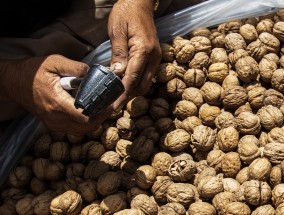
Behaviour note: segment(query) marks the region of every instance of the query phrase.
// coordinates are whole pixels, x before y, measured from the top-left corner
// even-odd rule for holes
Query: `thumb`
[[[113,37],[111,38],[112,48],[112,56],[110,69],[116,73],[118,75],[123,75],[125,71],[127,66],[128,56],[128,51],[127,38],[123,36],[119,38],[115,37]]]
[[[51,72],[53,72],[62,76],[67,76],[84,77],[87,72],[89,68],[90,67],[86,64],[82,62],[72,60],[60,55],[50,55],[46,60],[46,64]]]

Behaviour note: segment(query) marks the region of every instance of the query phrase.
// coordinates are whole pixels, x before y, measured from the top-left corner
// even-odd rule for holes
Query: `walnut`
[[[240,185],[241,187],[240,183],[236,180],[232,178],[225,178],[224,177],[223,182],[224,191],[230,192],[236,195],[237,197],[240,191]]]
[[[141,189],[138,187],[135,186],[131,188],[127,191],[127,199],[129,203],[131,202],[134,197],[140,194],[143,194],[148,195],[148,192],[145,190]],[[157,179],[158,181],[158,177],[162,177],[160,176],[158,176]],[[155,184],[157,181],[154,183]]]
[[[116,194],[110,195],[104,198],[100,204],[100,208],[102,209],[103,214],[109,215],[127,208],[126,195],[125,193],[120,193]]]
[[[187,160],[182,159],[172,162],[168,169],[169,176],[170,176],[173,181],[178,182],[184,182],[188,181],[193,178],[195,173],[196,173],[196,165],[194,161],[192,160]]]
[[[253,90],[248,91],[248,100],[252,108],[258,109],[262,107],[263,105],[263,99],[264,101],[266,89],[263,87],[256,87],[252,89]]]
[[[240,84],[239,80],[235,71],[231,70],[229,71],[229,75],[225,77],[225,78],[222,84],[222,88],[225,90],[226,90],[232,87],[236,86],[240,86]]]
[[[114,213],[114,215],[145,215],[141,210],[137,209],[126,209],[122,210],[118,212]]]
[[[191,38],[189,42],[190,42],[191,45],[193,45],[196,52],[204,52],[208,54],[211,52],[211,41],[207,38],[203,36],[196,36],[192,38]]]
[[[33,172],[37,178],[41,180],[45,180],[45,175],[46,167],[48,166],[49,162],[49,160],[43,158],[39,158],[34,160],[32,168]]]
[[[252,215],[274,215],[275,213],[275,209],[269,204],[265,204],[267,205],[263,205],[256,208],[252,213]]]
[[[166,99],[160,98],[154,98],[150,103],[150,105],[149,112],[152,118],[156,120],[160,118],[167,117],[169,115],[170,111],[170,106]]]
[[[106,149],[111,150],[115,149],[115,147],[117,143],[120,138],[119,136],[119,132],[118,128],[114,127],[108,127],[103,133],[101,137],[101,141],[103,145]]]
[[[272,143],[267,143],[264,147],[263,153],[264,157],[268,158],[269,161],[274,164],[280,164],[284,158],[284,145],[283,143],[271,142]]]
[[[158,213],[158,207],[156,203],[148,196],[144,194],[140,194],[136,196],[132,199],[132,200],[130,204],[131,208],[135,209],[139,209],[140,210],[146,215],[154,215]]]
[[[150,116],[146,115],[139,117],[138,118],[134,120],[136,129],[138,130],[138,132],[145,129],[146,128],[150,127],[154,125],[154,121],[153,120]]]
[[[281,184],[282,180],[282,172],[280,167],[278,166],[273,166],[270,173],[269,180],[269,184],[270,184],[273,189],[276,185]]]
[[[104,129],[102,125],[98,125],[100,126],[95,130],[87,134],[88,137],[92,139],[98,139],[101,135],[103,133]]]
[[[213,63],[209,66],[208,71],[208,76],[206,76],[210,79],[208,80],[221,84],[225,78],[229,73],[229,68],[227,64],[225,63],[220,62],[216,63]]]
[[[13,201],[17,201],[21,199],[26,195],[27,191],[21,188],[10,187],[5,189],[1,192],[1,200],[6,201],[12,200]]]
[[[239,142],[237,152],[239,153],[240,157],[240,158],[244,163],[249,164],[255,160],[256,158],[260,157],[260,153],[261,154],[257,144],[255,143],[258,143],[258,139],[253,135],[246,135],[242,137]]]
[[[140,163],[132,159],[132,158],[128,156],[124,158],[121,164],[121,170],[130,174],[134,174],[139,166],[141,165]]]
[[[267,53],[267,47],[259,40],[258,40],[251,42],[247,47],[247,51],[251,57],[253,57],[258,63]]]
[[[266,105],[270,105],[280,108],[284,100],[284,98],[283,94],[273,89],[268,89],[264,94],[263,104]]]
[[[279,61],[279,57],[275,54],[274,53],[270,53],[265,55],[264,55],[262,59],[260,60],[259,64],[259,68],[261,80],[262,80],[267,83],[270,83],[272,77],[275,70],[277,70]]]
[[[122,161],[121,160],[119,154],[114,151],[107,151],[100,157],[100,161],[101,161],[109,165],[110,169],[117,169],[119,168]]]
[[[233,67],[235,67],[236,62],[240,59],[245,57],[249,56],[248,52],[246,50],[242,49],[236,49],[236,50],[230,53],[229,53],[228,57],[230,62]]]
[[[168,203],[164,205],[163,205],[160,207],[157,215],[169,215],[167,214],[176,215],[186,215],[186,211],[183,205],[179,203],[173,202],[169,203]]]
[[[196,202],[192,204],[191,204],[188,210],[189,214],[203,214],[212,215],[216,215],[216,211],[214,207],[210,204],[206,202]]]
[[[226,206],[230,203],[238,201],[237,200],[235,194],[231,193],[232,192],[228,192],[224,191],[226,192],[221,192],[215,195],[215,196],[212,201],[212,203],[215,208],[217,212],[217,214],[224,215],[226,215],[225,208],[226,210]]]
[[[283,115],[279,109],[278,108],[271,105],[269,105],[263,107],[257,111],[257,115],[260,119],[262,127],[268,130],[270,130],[276,127],[281,127],[283,124]]]
[[[250,24],[254,26],[255,28],[259,21],[256,17],[250,17],[252,18],[247,18],[242,20],[243,23],[246,24]]]
[[[222,168],[222,172],[223,172],[225,177],[228,177],[235,178],[238,173],[241,169],[241,162],[239,154],[235,152],[227,152],[223,157],[221,162]]]
[[[167,62],[172,62],[174,59],[174,48],[170,45],[166,43],[160,43],[160,45],[162,52],[162,61]]]
[[[211,151],[210,151],[207,156],[207,159],[206,159],[209,166],[215,168],[216,171],[219,172],[220,172],[222,167],[221,164],[222,159],[225,154],[224,152],[220,150],[215,149]]]
[[[227,65],[229,61],[227,53],[225,49],[223,48],[215,48],[213,49],[212,50],[212,51],[210,55],[210,59],[212,64],[219,63],[223,63]],[[210,67],[211,67],[210,65],[209,69],[210,71]]]
[[[140,136],[133,140],[131,147],[130,148],[130,154],[129,152],[130,157],[139,162],[144,162],[148,160],[152,154],[154,148],[154,144],[152,140],[144,136]]]
[[[240,28],[243,24],[241,20],[232,20],[225,22],[224,29],[222,29],[222,30],[219,28],[222,28],[221,26],[222,24],[220,25],[218,29],[222,31],[227,34],[228,33],[238,33]]]
[[[199,36],[203,36],[207,38],[209,38],[211,33],[209,29],[207,28],[200,27],[195,29],[190,33],[190,35],[188,36],[192,37]]]
[[[85,159],[89,160],[93,160],[97,159],[102,155],[105,153],[105,149],[103,145],[99,142],[95,141],[88,141],[82,145],[82,151],[81,155],[84,161]],[[108,141],[104,141],[104,145],[106,146],[106,145],[110,146],[106,143]],[[110,131],[109,129],[106,130]],[[105,135],[108,136],[107,134]],[[71,149],[72,150],[73,146]],[[109,132],[105,132],[107,133]],[[72,156],[71,157],[72,159]]]
[[[86,167],[84,173],[84,178],[87,179],[93,179],[97,180],[100,176],[107,172],[110,168],[109,165],[102,161],[94,160],[92,161],[90,161]]]
[[[272,191],[272,204],[277,208],[280,204],[284,203],[284,194],[283,196],[284,190],[284,184],[282,183],[280,184],[275,186]]]
[[[258,36],[258,33],[255,27],[256,26],[254,26],[250,24],[245,24],[241,26],[240,27],[240,33],[244,39],[245,39],[246,43],[250,43],[256,40],[257,40]]]
[[[212,167],[207,167],[201,171],[197,174],[195,175],[194,182],[194,186],[198,186],[199,183],[202,179],[203,178],[206,176],[215,176],[217,175],[216,170]]]
[[[199,112],[199,117],[204,125],[209,126],[214,126],[215,124],[215,120],[216,118],[221,112],[220,108],[216,106],[211,106],[207,104],[204,104],[200,107]]]
[[[75,192],[78,188],[78,185],[84,181],[82,178],[78,177],[75,177],[71,178],[66,178],[66,183],[64,185],[64,190],[75,190]]]
[[[175,128],[173,120],[170,118],[162,118],[158,119],[155,123],[155,127],[160,134],[168,133],[174,130]]]
[[[200,125],[195,127],[192,135],[191,136],[191,141],[194,146],[195,147],[199,150],[204,151],[208,151],[212,149],[214,145],[216,138],[217,131],[215,128],[214,130],[209,127],[202,125]]]
[[[197,52],[189,63],[189,67],[195,69],[199,69],[203,71],[207,69],[210,63],[210,59],[207,53],[203,52],[198,52],[198,54]]]
[[[21,166],[17,166],[19,167],[14,167],[9,174],[8,179],[10,185],[16,187],[24,187],[29,184],[30,181],[32,177],[32,172],[30,168],[29,167]]]
[[[277,54],[280,48],[280,41],[273,35],[267,32],[264,32],[259,35],[259,40],[266,46],[268,53],[273,53]]]
[[[83,208],[80,214],[81,215],[103,215],[102,210],[98,204],[93,203]]]
[[[67,134],[67,138],[68,142],[72,144],[76,144],[81,143],[84,139],[85,136],[83,135],[77,135]]]
[[[272,129],[268,134],[267,138],[268,142],[276,142],[283,143],[284,145],[284,137],[283,133],[284,129],[282,128],[276,127]]]
[[[235,86],[223,91],[222,96],[221,95],[222,102],[225,108],[230,109],[236,109],[241,106],[245,104],[248,98],[248,96],[245,89],[243,87],[239,86]]]
[[[18,165],[21,166],[25,166],[31,168],[32,168],[32,164],[33,164],[34,157],[30,155],[26,155],[22,156],[19,160],[19,161]]]
[[[273,35],[277,38],[282,42],[284,42],[284,29],[283,31],[284,25],[284,21],[278,21],[280,22],[276,22],[273,27]]]
[[[201,91],[197,88],[193,87],[190,87],[185,89],[182,95],[182,99],[185,100],[193,102],[196,106],[198,109],[204,102]]]
[[[52,143],[52,138],[50,134],[49,133],[45,133],[47,134],[44,134],[37,139],[34,145],[34,153],[36,157],[48,158],[49,156],[50,146]]]
[[[119,187],[121,183],[121,176],[118,172],[114,172],[108,171],[99,177],[97,185],[97,190],[101,195],[106,196],[112,194],[113,194],[118,191]]]
[[[69,160],[69,156],[70,148],[68,143],[66,142],[53,142],[50,146],[50,160],[56,162],[56,161],[64,163],[68,161]]]
[[[209,105],[215,105],[217,106],[221,104],[221,95],[223,91],[222,87],[218,84],[214,82],[207,82],[201,87],[201,91],[204,99]]]
[[[62,163],[58,162],[51,162],[53,163],[49,163],[46,167],[45,172],[46,170],[45,175],[45,179],[49,180],[50,181],[56,181],[60,180],[63,176],[64,174],[65,176],[65,167]]]
[[[191,43],[190,45],[190,41],[186,39],[181,39],[183,40],[179,40],[179,42],[174,44],[174,49],[175,57],[177,61],[177,62],[182,63],[186,63],[190,61],[194,55],[195,53],[195,48]]]
[[[284,10],[283,9],[279,9],[277,12],[277,14],[281,20],[284,20]]]
[[[264,32],[272,33],[273,27],[274,26],[274,22],[270,19],[263,19],[259,21],[256,27],[256,29],[258,33],[259,34],[260,34]]]
[[[215,119],[215,123],[216,127],[220,130],[228,127],[237,127],[235,119],[232,113],[231,113],[227,111],[224,111],[220,113]]]
[[[253,112],[251,107],[249,103],[250,102],[246,102],[246,103],[235,110],[234,115],[236,118],[240,113],[244,112],[248,112],[252,113]]]
[[[202,86],[205,82],[206,78],[205,72],[201,70],[196,68],[191,68],[186,71],[183,77],[184,83],[189,87],[198,87]]]
[[[272,166],[268,159],[266,158],[256,158],[249,166],[249,178],[252,179],[262,181],[266,181],[268,178],[270,174]]]
[[[34,177],[31,181],[30,183],[30,187],[33,194],[34,193],[36,195],[38,195],[46,191],[47,189],[47,185],[44,181],[37,179],[39,178]]]
[[[225,210],[225,214],[236,215],[249,215],[251,214],[251,210],[250,210],[249,206],[244,203],[238,202],[232,202],[227,205]]]
[[[178,118],[183,119],[184,119],[190,116],[196,116],[198,112],[196,105],[193,102],[185,100],[182,100],[178,101],[173,112]]]
[[[211,41],[213,47],[218,48],[224,48],[225,44],[225,38],[224,34],[223,34],[219,32],[215,32],[211,34],[209,38]]]
[[[169,154],[165,152],[159,152],[155,154],[152,159],[151,165],[155,170],[157,175],[160,176],[167,175],[168,169],[173,160],[172,156]]]
[[[186,88],[186,86],[185,82],[184,82],[178,78],[175,78],[173,79],[168,82],[167,81],[166,87],[167,93],[171,98],[175,99],[179,99]]]
[[[176,130],[169,132],[166,136],[165,141],[164,139],[164,144],[169,150],[173,152],[177,152],[181,151],[187,147],[189,145],[190,141],[191,135],[184,130],[182,129],[176,129]]]
[[[260,118],[256,115],[250,112],[246,111],[242,112],[236,117],[237,129],[241,134],[248,134],[255,135],[259,133],[261,129],[261,122]]]
[[[212,199],[214,196],[223,191],[223,181],[222,183],[223,176],[220,174],[216,176],[206,176],[202,178],[201,179],[197,186],[200,196],[205,199]]]
[[[32,195],[28,195],[26,196],[22,199],[19,200],[16,204],[16,212],[20,215],[33,215],[34,209],[32,205],[32,203],[34,196]],[[0,211],[1,213],[1,209]]]
[[[126,139],[133,139],[137,132],[134,121],[132,119],[124,117],[121,117],[117,120],[116,125],[117,130],[118,128],[118,133],[121,138]]]
[[[284,204],[280,204],[276,209],[275,213],[277,214],[275,215],[279,215],[283,214],[284,210]]]
[[[223,151],[223,152],[227,152],[236,150],[238,146],[239,136],[239,134],[237,130],[233,127],[229,127],[220,130],[217,135],[216,142],[217,145],[219,149]]]
[[[225,48],[226,48],[228,52],[232,52],[238,49],[246,49],[246,43],[244,39],[240,34],[236,33],[230,33],[225,36]]]
[[[116,147],[116,152],[120,157],[124,158],[128,156],[129,155],[129,151],[132,144],[133,143],[129,140],[121,139],[117,142]]]
[[[165,83],[175,78],[176,76],[175,64],[169,63],[161,63],[158,67],[156,73],[156,80],[161,83]]]
[[[246,202],[254,206],[257,206],[266,204],[271,198],[271,189],[267,182],[263,182],[256,180],[251,180],[243,183],[244,189],[244,194]]]
[[[197,192],[196,187],[190,184],[186,183],[173,183],[168,187],[167,194],[167,200],[170,204],[170,202],[174,202],[182,204],[185,208],[188,208],[190,204],[194,203],[197,199]]]
[[[278,69],[274,71],[271,78],[271,84],[273,88],[282,93],[284,93],[284,84],[283,86],[284,79],[283,75],[284,69]]]
[[[82,197],[83,200],[89,202],[91,202],[97,199],[98,199],[97,186],[97,182],[92,180],[86,180],[78,185],[78,192]]]
[[[137,186],[141,188],[142,189],[146,189],[144,190],[151,188],[154,183],[156,179],[156,172],[154,168],[152,166],[148,165],[142,165],[137,169],[135,174],[136,182]]]
[[[70,215],[74,214],[74,215],[79,213],[81,211],[82,205],[82,199],[80,195],[74,191],[73,191],[69,190],[71,191],[66,191],[66,192],[58,196],[51,201],[50,210],[51,214],[70,214]]]
[[[249,168],[247,167],[243,167],[245,168],[242,168],[236,176],[236,180],[241,184],[245,183],[244,182],[249,180]]]
[[[167,190],[168,188],[173,182],[170,178],[169,176],[157,176],[156,180],[153,185],[151,189],[151,190],[156,201],[160,203],[167,203]]]
[[[241,80],[246,83],[254,81],[257,77],[259,73],[259,68],[258,64],[252,57],[248,56],[241,58],[236,62],[235,66],[237,74],[240,80]]]
[[[280,64],[280,66],[283,68],[284,67],[284,55],[282,54],[281,58],[279,59],[279,64]],[[283,49],[284,50],[284,48]],[[283,53],[284,53],[284,52]]]
[[[142,96],[138,96],[134,98],[127,103],[126,108],[127,112],[129,113],[131,117],[138,117],[147,113],[149,106],[149,101],[144,97]]]

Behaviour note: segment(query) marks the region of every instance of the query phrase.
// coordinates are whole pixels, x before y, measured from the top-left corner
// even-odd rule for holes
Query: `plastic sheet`
[[[249,0],[251,1],[243,0],[210,0],[194,6],[186,8],[175,13],[156,19],[155,23],[160,42],[165,42],[169,41],[176,36],[183,36],[195,29],[199,27],[210,27],[234,19],[241,19],[260,16],[275,12],[281,8],[284,8],[284,0]],[[106,41],[89,54],[89,55],[83,60],[89,64],[98,63],[106,66],[110,64],[111,54],[111,45],[110,41]]]
[[[182,10],[172,14],[159,18],[155,22],[159,38],[161,42],[166,42],[178,35],[182,36],[187,34],[196,28],[213,26],[234,19],[240,19],[264,15],[275,12],[279,9],[284,7],[284,0],[279,0],[211,0]],[[6,179],[10,171],[14,166],[18,160],[26,151],[30,145],[45,129],[41,122],[30,114],[27,114],[25,117],[15,120],[10,126],[4,135],[0,138],[0,188]],[[111,58],[111,45],[110,41],[106,41],[98,47],[82,60],[89,65],[96,63],[108,66]]]

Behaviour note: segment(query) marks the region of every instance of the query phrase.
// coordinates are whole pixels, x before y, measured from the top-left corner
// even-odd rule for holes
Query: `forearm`
[[[8,95],[12,92],[9,92],[8,88],[10,88],[11,91],[13,91],[13,85],[12,81],[13,77],[12,78],[13,74],[11,74],[14,66],[12,61],[0,60],[0,97],[0,101],[12,101],[11,97]]]

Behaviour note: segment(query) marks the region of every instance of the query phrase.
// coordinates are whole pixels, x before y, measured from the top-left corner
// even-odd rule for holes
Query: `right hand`
[[[6,100],[11,100],[22,106],[27,110],[36,116],[51,130],[61,131],[69,134],[78,135],[83,135],[95,130],[106,118],[110,116],[112,112],[112,108],[110,107],[96,117],[90,118],[83,115],[81,109],[76,109],[74,105],[74,98],[60,86],[60,78],[63,76],[72,76],[81,77],[85,75],[89,66],[83,63],[71,60],[59,55],[51,55],[47,57],[35,57],[21,60],[0,62],[5,70],[1,71],[3,79],[0,82],[0,86],[3,86],[2,97],[6,98]]]

